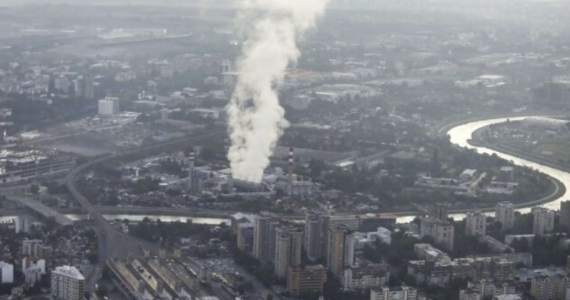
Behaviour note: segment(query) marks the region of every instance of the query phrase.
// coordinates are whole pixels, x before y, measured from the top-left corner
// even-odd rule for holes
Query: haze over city
[[[0,299],[117,300],[554,300],[570,299],[570,153],[570,1],[561,0],[432,0],[128,0],[0,0]]]

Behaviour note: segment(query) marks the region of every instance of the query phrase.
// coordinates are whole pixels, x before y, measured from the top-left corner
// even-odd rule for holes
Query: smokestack
[[[192,190],[193,186],[192,187],[193,179],[194,164],[195,154],[194,149],[192,149],[189,155],[189,160],[188,179],[188,184],[189,190]]]
[[[293,172],[294,154],[294,149],[291,147],[289,150],[289,156],[288,163],[289,161],[288,177],[288,181],[290,186],[292,186],[293,182]]]

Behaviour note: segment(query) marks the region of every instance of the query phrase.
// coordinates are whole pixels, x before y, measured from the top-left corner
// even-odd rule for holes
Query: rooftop
[[[61,267],[56,267],[56,268],[53,272],[53,273],[72,278],[79,280],[85,280],[84,276],[81,273],[78,269],[72,266],[59,266]]]

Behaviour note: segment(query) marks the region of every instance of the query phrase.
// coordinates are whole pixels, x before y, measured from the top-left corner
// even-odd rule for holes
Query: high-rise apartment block
[[[329,234],[330,228],[334,228],[338,225],[343,225],[354,231],[358,230],[360,225],[360,219],[355,215],[332,215],[328,212],[323,212],[320,211],[307,213],[305,220],[305,249],[309,260],[314,261],[320,258],[327,258],[329,242]]]
[[[255,258],[264,263],[269,263],[274,261],[275,257],[276,234],[276,230],[280,224],[280,220],[275,217],[271,215],[262,215],[255,220],[255,224],[253,240],[253,254]]]
[[[326,240],[326,236],[328,232],[325,226],[327,216],[323,213],[319,212],[308,212],[305,217],[305,242],[304,244],[307,257],[310,261],[315,261],[326,256],[324,252],[326,248],[324,244]]]
[[[570,201],[562,201],[560,205],[560,225],[567,229],[568,230],[570,230]]]
[[[86,99],[94,99],[94,79],[92,76],[88,75],[86,75],[83,79],[85,85],[84,86],[84,91],[83,97]]]
[[[533,215],[533,233],[536,235],[543,235],[547,233],[553,231],[554,227],[555,212],[546,208],[542,207],[533,207],[531,211]]]
[[[466,220],[466,225],[465,234],[469,236],[484,236],[486,233],[486,218],[485,214],[484,214],[479,211],[477,212],[471,212],[467,213]]]
[[[515,208],[513,204],[507,201],[497,203],[495,211],[495,221],[502,224],[502,230],[508,230],[514,228],[515,216]]]
[[[83,300],[85,296],[85,278],[78,269],[72,266],[60,266],[51,272],[51,295],[52,299],[63,300]]]
[[[329,231],[327,260],[329,271],[337,277],[341,276],[344,269],[353,266],[354,258],[355,237],[352,230],[346,225],[338,225],[334,227],[331,227]]]
[[[295,268],[300,266],[301,262],[303,236],[303,232],[293,227],[281,227],[276,230],[275,258],[274,265],[275,274],[276,274],[278,278],[287,278],[287,273],[290,267]]]

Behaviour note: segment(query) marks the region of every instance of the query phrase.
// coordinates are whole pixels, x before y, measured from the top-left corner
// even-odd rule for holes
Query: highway
[[[108,223],[103,216],[97,209],[76,187],[75,182],[77,177],[92,166],[109,160],[132,156],[149,151],[159,150],[165,147],[178,145],[182,142],[187,141],[194,141],[197,143],[204,139],[209,139],[227,134],[224,130],[188,137],[125,152],[105,156],[85,163],[78,166],[68,173],[65,179],[65,185],[72,196],[89,216],[98,229],[99,239],[99,256],[98,265],[93,274],[86,284],[86,290],[90,292],[94,291],[96,282],[100,278],[106,262],[110,258],[122,258],[139,253],[139,244],[141,241],[118,230]]]
[[[63,226],[68,225],[73,225],[73,220],[49,207],[36,200],[28,198],[9,195],[11,196],[7,196],[7,200],[13,201],[23,205],[39,213],[48,218],[53,217],[57,223]]]

